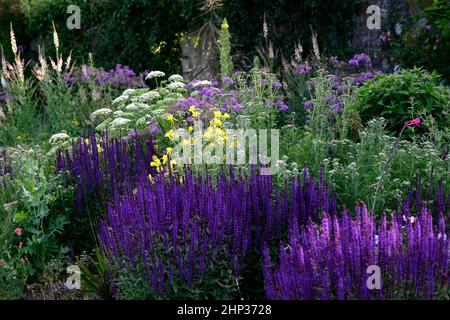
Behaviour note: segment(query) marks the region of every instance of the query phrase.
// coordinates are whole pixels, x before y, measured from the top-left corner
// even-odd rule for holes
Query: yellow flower
[[[170,114],[167,116],[167,120],[171,122],[175,121],[174,120],[174,118],[172,114]]]
[[[195,105],[193,105],[189,107],[189,111],[192,113],[196,111],[196,109]]]
[[[184,139],[182,143],[183,143],[183,146],[187,146],[190,145],[190,140]]]
[[[220,127],[222,125],[222,121],[220,119],[216,118],[214,118],[211,122],[211,123],[213,126]]]
[[[211,132],[207,130],[203,135],[206,139],[210,139],[212,136]]]
[[[148,177],[151,182],[154,183],[154,179],[150,173],[148,176]]]
[[[229,28],[229,26],[227,22],[223,22],[225,23],[222,23],[221,27],[224,31],[225,30]]]
[[[84,143],[87,145],[91,144],[90,143],[89,139],[85,138],[87,139],[84,139]]]
[[[229,119],[230,117],[231,116],[227,113],[224,113],[223,118],[225,119]]]
[[[152,158],[153,160],[150,164],[151,167],[156,167],[158,172],[160,171],[158,170],[161,165],[161,163],[157,156],[153,156]]]
[[[163,162],[163,164],[167,163],[168,159],[168,158],[167,154],[166,154],[162,156]]]
[[[220,118],[222,115],[220,111],[215,111],[214,113],[214,117],[218,119],[220,119]]]
[[[165,135],[165,137],[170,138],[168,139],[172,139],[174,133],[174,129],[173,131],[172,129],[168,131]]]
[[[172,154],[172,150],[174,150],[170,147],[168,147],[167,149],[166,147],[167,154],[171,155]]]
[[[97,143],[97,148],[99,153],[102,153],[104,150],[99,143],[98,145]]]
[[[193,127],[191,126],[189,126],[188,129],[189,132],[192,132],[193,131]]]
[[[195,118],[199,116],[197,115],[199,115],[197,111],[193,111],[192,114],[192,116]]]

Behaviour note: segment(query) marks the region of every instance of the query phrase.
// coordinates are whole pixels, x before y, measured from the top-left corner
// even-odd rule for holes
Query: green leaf
[[[13,220],[15,223],[19,223],[24,221],[28,218],[28,214],[22,211],[17,213],[14,216]]]

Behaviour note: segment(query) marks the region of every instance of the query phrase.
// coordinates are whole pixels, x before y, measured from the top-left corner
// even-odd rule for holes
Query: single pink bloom
[[[420,118],[416,118],[416,119],[411,120],[405,123],[404,126],[406,127],[411,126],[415,126],[420,127],[421,120]]]
[[[19,236],[22,234],[23,230],[22,228],[18,227],[15,229],[15,234]]]
[[[23,242],[20,242],[19,244],[19,248],[23,248]]]

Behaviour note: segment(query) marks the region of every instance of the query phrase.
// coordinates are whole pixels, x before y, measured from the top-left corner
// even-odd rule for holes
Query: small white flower
[[[207,86],[211,86],[212,85],[211,81],[206,80],[202,80],[202,81],[197,82],[192,85],[193,88],[198,88]]]
[[[123,118],[118,118],[114,119],[111,123],[111,126],[114,127],[123,126],[129,123],[131,120]]]
[[[139,98],[140,101],[144,101],[149,100],[155,98],[159,98],[162,96],[156,91],[150,91],[141,95]]]
[[[113,111],[111,109],[107,108],[102,108],[100,109],[99,109],[95,111],[91,114],[92,119],[95,119],[97,116],[102,115],[108,115],[112,114]]]
[[[125,90],[122,94],[122,96],[128,96],[133,94],[137,91],[134,89],[129,89]]]
[[[63,132],[61,133],[53,134],[49,140],[50,144],[54,144],[59,141],[63,141],[68,139],[70,138],[69,135]]]
[[[136,111],[142,109],[144,109],[148,107],[148,105],[143,103],[132,103],[128,105],[124,108],[128,111]]]
[[[185,84],[181,82],[173,82],[171,83],[166,87],[170,89],[184,88],[185,86]]]
[[[120,96],[113,100],[112,103],[114,105],[121,102],[125,101],[129,99],[129,96],[121,95],[123,96]]]
[[[165,73],[160,71],[152,71],[146,76],[145,80],[146,78],[146,80],[154,78],[163,77],[165,76]]]
[[[178,74],[174,74],[172,75],[167,79],[171,82],[182,82],[184,80],[182,76]]]

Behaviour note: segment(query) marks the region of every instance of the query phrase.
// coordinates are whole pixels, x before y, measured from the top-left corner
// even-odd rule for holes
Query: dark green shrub
[[[425,127],[433,125],[426,119],[431,115],[436,122],[437,126],[442,129],[448,126],[449,120],[448,112],[450,104],[450,88],[440,85],[440,76],[435,73],[430,73],[424,70],[418,68],[401,70],[398,74],[386,74],[375,77],[356,90],[354,99],[350,106],[360,113],[362,120],[366,121],[381,116],[387,119],[387,129],[392,132],[398,132],[405,122],[414,118],[420,117],[424,123]]]

